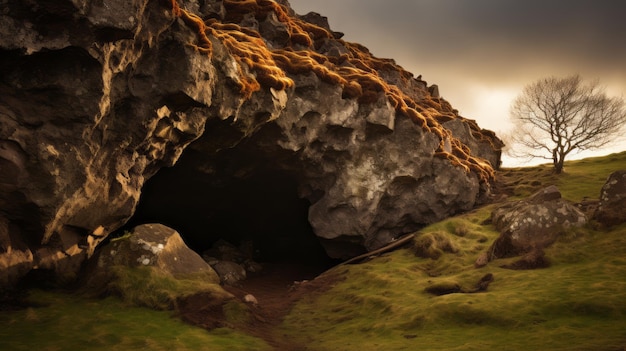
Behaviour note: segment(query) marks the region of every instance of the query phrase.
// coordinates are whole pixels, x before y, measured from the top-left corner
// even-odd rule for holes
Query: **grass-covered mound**
[[[499,235],[487,221],[493,206],[488,207],[432,225],[418,232],[411,249],[398,250],[363,264],[338,267],[328,273],[342,278],[330,291],[301,300],[286,318],[279,331],[315,350],[623,350],[626,346],[626,224],[605,231],[592,223],[585,228],[572,230],[545,251],[552,265],[546,269],[516,271],[499,267],[516,259],[496,260],[479,269],[474,268],[475,259]],[[586,197],[597,198],[603,183],[612,171],[626,168],[626,152],[605,157],[566,163],[565,173],[557,178],[547,166],[506,170],[500,177],[514,197],[523,197],[544,186],[555,184],[561,189],[564,198],[577,202]],[[488,273],[493,274],[493,280],[485,292],[463,293],[459,291],[469,291]],[[430,291],[457,292],[441,295],[433,294],[426,291]]]

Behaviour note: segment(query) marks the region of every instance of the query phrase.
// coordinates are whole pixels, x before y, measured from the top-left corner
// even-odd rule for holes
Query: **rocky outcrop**
[[[608,177],[607,181],[603,186],[600,193],[600,201],[594,215],[594,219],[606,226],[611,226],[626,222],[626,170],[621,170],[613,173]]]
[[[173,165],[184,148],[202,133],[207,115],[187,106],[188,101],[210,102],[210,86],[202,76],[210,77],[211,65],[196,54],[172,30],[172,19],[158,2],[82,2],[54,1],[32,2],[10,1],[4,3],[0,23],[0,133],[2,173],[0,184],[1,215],[10,221],[9,248],[27,246],[34,256],[33,267],[58,273],[75,271],[101,240],[124,223],[130,217],[139,198],[144,181],[162,167]]]
[[[491,220],[496,228],[501,234],[491,246],[488,251],[488,260],[521,255],[533,252],[518,264],[522,267],[528,260],[528,266],[532,266],[531,261],[536,262],[537,266],[542,266],[545,261],[542,249],[550,245],[566,230],[574,226],[583,226],[587,221],[585,215],[573,204],[561,198],[561,194],[556,186],[550,186],[541,190],[524,200],[510,202],[500,206],[492,212]],[[486,264],[484,257],[480,257],[477,266]]]
[[[308,221],[334,257],[350,256],[353,252],[382,246],[396,236],[455,213],[470,209],[489,195],[489,186],[502,144],[492,132],[481,130],[474,122],[461,117],[433,88],[389,60],[374,57],[362,46],[340,40],[320,15],[296,16],[285,1],[167,1],[147,0],[117,1],[59,0],[29,1],[5,0],[0,16],[0,223],[5,223],[0,237],[3,271],[24,272],[30,267],[72,276],[101,240],[128,221],[134,212],[146,181],[162,168],[175,165],[184,150],[196,170],[219,182],[224,179],[248,177],[259,169],[281,170],[297,182],[300,196],[311,202]]]

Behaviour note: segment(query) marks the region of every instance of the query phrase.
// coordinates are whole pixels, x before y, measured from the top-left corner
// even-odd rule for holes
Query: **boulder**
[[[613,173],[609,176],[606,182],[603,186],[600,193],[600,200],[597,208],[594,214],[594,219],[606,226],[611,226],[626,222],[626,170],[621,170]]]
[[[561,194],[556,186],[549,186],[539,191],[526,199],[507,203],[498,207],[492,212],[491,219],[495,227],[501,234],[489,248],[490,259],[516,256],[549,246],[566,230],[571,227],[584,225],[587,220],[584,214],[573,204],[561,198]]]
[[[81,291],[89,295],[100,296],[116,295],[129,304],[161,310],[174,310],[182,319],[207,328],[214,328],[223,325],[224,315],[224,305],[234,298],[231,294],[221,288],[219,276],[198,254],[188,248],[177,231],[162,224],[146,224],[138,226],[100,248],[87,265],[85,278],[81,280]]]
[[[169,276],[176,277],[183,277],[194,275],[202,275],[208,277],[209,281],[215,283],[219,283],[219,278],[213,269],[196,253],[187,247],[177,231],[173,229],[160,224],[145,224],[136,227],[123,237],[111,240],[111,242],[99,250],[98,256],[94,258],[97,263],[97,269],[106,273],[109,268],[117,266],[132,267],[151,267]]]

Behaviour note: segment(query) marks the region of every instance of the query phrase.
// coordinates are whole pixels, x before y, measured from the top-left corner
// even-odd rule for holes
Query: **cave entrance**
[[[297,180],[287,172],[269,168],[259,169],[243,177],[209,175],[198,170],[195,150],[187,150],[176,165],[170,168],[163,168],[144,185],[141,198],[133,218],[128,222],[128,227],[151,222],[160,223],[176,229],[189,247],[201,255],[222,239],[236,247],[252,246],[253,260],[261,264],[286,264],[306,270],[300,279],[310,279],[314,271],[318,274],[339,262],[329,257],[308,222],[309,201],[297,197]]]

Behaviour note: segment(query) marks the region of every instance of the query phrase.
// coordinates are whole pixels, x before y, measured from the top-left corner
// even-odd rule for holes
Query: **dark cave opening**
[[[209,175],[198,170],[192,155],[184,155],[174,167],[162,169],[144,184],[141,198],[134,215],[125,228],[130,228],[143,223],[160,223],[177,230],[187,245],[199,254],[210,248],[220,239],[236,246],[252,243],[254,260],[260,263],[297,265],[317,268],[320,272],[338,263],[327,255],[318,238],[308,222],[309,201],[297,197],[297,181],[288,172],[267,168],[255,171],[244,178]],[[193,150],[188,150],[186,154],[194,154]]]

